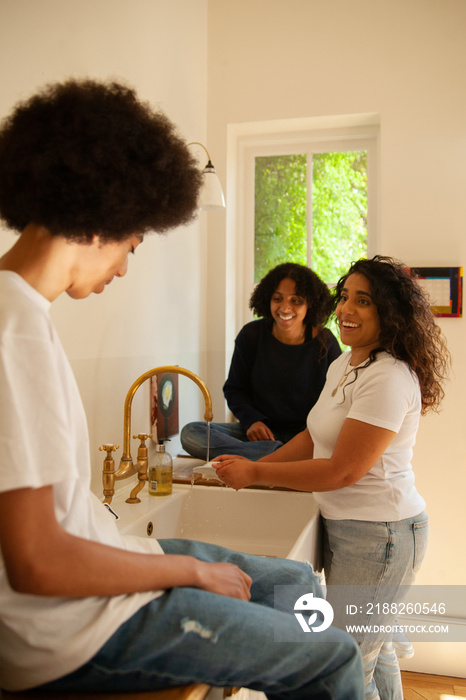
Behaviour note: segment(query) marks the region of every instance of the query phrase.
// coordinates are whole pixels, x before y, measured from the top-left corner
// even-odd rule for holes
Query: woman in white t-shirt
[[[353,264],[336,288],[336,312],[342,341],[352,349],[333,362],[328,371],[326,383],[318,401],[309,414],[306,429],[280,449],[256,462],[221,455],[217,472],[226,484],[237,489],[253,484],[267,484],[314,492],[321,509],[324,528],[324,566],[329,599],[333,606],[337,625],[368,623],[395,629],[397,605],[404,597],[423,559],[427,545],[428,525],[424,500],[416,490],[411,462],[420,415],[438,407],[443,397],[442,383],[447,374],[449,355],[442,336],[421,288],[405,267],[389,258],[377,256],[371,260],[361,260]],[[363,655],[367,699],[402,698],[400,671],[393,646],[386,636],[367,632],[356,635]],[[360,611],[357,618],[347,618],[348,609]]]

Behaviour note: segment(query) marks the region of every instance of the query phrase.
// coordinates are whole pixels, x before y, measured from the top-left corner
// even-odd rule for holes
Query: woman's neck
[[[300,329],[296,331],[292,331],[286,332],[278,328],[277,324],[274,321],[272,328],[272,334],[276,339],[285,344],[293,345],[297,345],[305,343],[306,330],[306,326],[303,324]],[[312,331],[312,337],[316,337],[318,330],[313,328]]]
[[[368,360],[373,350],[380,350],[383,348],[377,347],[368,349],[366,348],[352,348],[351,351],[350,365],[353,367],[357,366]]]
[[[357,350],[353,349],[351,351],[350,365],[354,367],[357,366],[362,363],[366,360],[368,359],[370,353],[366,352],[361,352]]]

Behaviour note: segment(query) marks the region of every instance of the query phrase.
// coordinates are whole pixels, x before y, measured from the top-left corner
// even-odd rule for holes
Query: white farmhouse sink
[[[320,545],[321,536],[319,510],[311,493],[266,489],[245,489],[237,491],[224,487],[181,484],[174,484],[171,496],[157,497],[150,496],[146,487],[138,494],[141,499],[140,504],[127,504],[125,500],[134,484],[130,488],[121,489],[114,497],[111,507],[119,515],[118,526],[123,534],[159,538],[176,538],[193,539],[223,546],[246,553],[280,557],[311,563],[316,571],[321,570]],[[234,695],[235,700],[266,700],[266,696],[262,693],[243,688]],[[204,700],[223,700],[223,688],[212,687]]]
[[[111,507],[120,517],[117,523],[123,534],[150,536],[158,539],[175,538],[193,539],[223,546],[246,553],[280,557],[311,562],[316,570],[320,568],[320,542],[319,510],[312,494],[308,493],[270,489],[244,489],[237,491],[224,487],[174,484],[171,496],[157,497],[150,496],[146,488],[139,494],[141,504],[125,504],[129,489],[120,490],[114,498]]]

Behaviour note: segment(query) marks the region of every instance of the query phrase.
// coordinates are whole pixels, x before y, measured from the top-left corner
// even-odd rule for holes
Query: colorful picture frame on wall
[[[432,312],[438,317],[458,318],[462,317],[463,281],[463,267],[411,267],[411,270],[418,276],[418,280],[422,288],[427,292],[431,305]]]

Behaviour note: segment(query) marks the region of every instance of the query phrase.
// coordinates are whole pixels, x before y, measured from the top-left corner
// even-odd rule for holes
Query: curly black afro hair
[[[163,232],[176,226],[187,223],[195,216],[202,175],[197,163],[167,117],[139,100],[133,89],[116,82],[103,83],[91,80],[70,80],[60,84],[50,85],[28,100],[19,104],[0,127],[0,216],[9,227],[20,232],[30,223],[44,226],[54,235],[85,241],[97,234],[104,240],[119,240],[136,233],[151,231]]]
[[[333,302],[332,297],[325,283],[320,279],[316,273],[306,266],[291,262],[280,264],[268,272],[254,289],[250,299],[249,306],[257,316],[271,319],[270,303],[272,296],[283,279],[287,278],[294,281],[296,294],[304,298],[309,306],[304,322],[307,326],[321,328],[326,324],[333,309]]]

